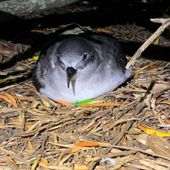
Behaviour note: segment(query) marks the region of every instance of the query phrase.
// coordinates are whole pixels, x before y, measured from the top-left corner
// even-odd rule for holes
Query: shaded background
[[[20,35],[32,29],[39,27],[43,28],[46,27],[56,27],[62,24],[66,24],[74,22],[74,23],[78,23],[82,25],[89,25],[93,27],[100,26],[106,26],[116,24],[127,24],[127,23],[131,24],[135,23],[135,24],[144,26],[153,31],[157,26],[150,22],[150,18],[161,17],[165,17],[169,16],[170,12],[170,0],[108,0],[106,1],[98,0],[99,1],[91,0],[88,1],[80,1],[76,3],[69,5],[65,2],[61,7],[54,6],[46,9],[41,10],[38,8],[32,12],[25,10],[25,15],[17,16],[9,14],[10,13],[0,12],[0,19],[1,29],[0,34],[1,38],[12,39],[18,34]],[[7,1],[2,1],[0,4],[5,2]],[[1,5],[0,10],[1,12]]]
[[[35,1],[22,1],[10,0],[8,1],[4,0],[0,2],[0,39],[3,40],[2,45],[0,45],[0,52],[4,51],[3,42],[8,50],[9,42],[29,45],[31,48],[23,54],[19,52],[11,58],[0,57],[0,70],[5,69],[14,65],[18,61],[23,59],[29,57],[41,49],[46,42],[58,35],[58,32],[54,30],[50,33],[42,35],[41,30],[57,28],[62,25],[66,25],[72,23],[76,23],[82,26],[89,26],[93,29],[99,28],[110,27],[114,30],[112,35],[119,40],[122,45],[126,55],[133,55],[140,46],[160,25],[151,22],[149,18],[170,17],[170,0],[109,0],[105,1],[101,0],[87,0],[89,1],[74,0],[48,1],[49,5],[45,6],[38,4],[41,2],[48,2],[44,0],[37,2],[37,7]],[[170,60],[169,54],[170,48],[170,28],[166,29],[161,38],[163,38],[157,46],[152,45],[141,55],[147,58],[151,58],[168,61]],[[38,31],[32,31],[34,30],[40,30]]]

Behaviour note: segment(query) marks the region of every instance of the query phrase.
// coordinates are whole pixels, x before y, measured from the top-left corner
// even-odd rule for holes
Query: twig
[[[137,58],[139,58],[144,50],[156,39],[160,36],[165,29],[170,25],[170,18],[165,19],[161,18],[154,18],[156,19],[151,19],[151,21],[157,23],[161,23],[162,25],[146,40],[148,41],[145,41],[135,53],[131,59],[127,64],[126,67],[127,69],[134,65]]]
[[[0,92],[3,91],[8,90],[6,89],[12,88],[18,85],[16,84],[12,85],[11,85],[0,88]]]
[[[113,145],[109,147],[114,148],[125,150],[129,150],[138,152],[148,155],[155,157],[162,158],[167,160],[170,161],[170,158],[165,156],[163,156],[159,154],[153,153],[143,150],[139,148],[135,148],[123,146],[121,146]]]

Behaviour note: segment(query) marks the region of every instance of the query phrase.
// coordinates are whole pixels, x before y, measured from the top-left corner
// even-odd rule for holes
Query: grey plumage
[[[72,35],[59,38],[44,50],[43,50],[37,63],[33,75],[33,83],[37,89],[39,91],[48,97],[54,100],[62,99],[70,102],[74,102],[88,99],[93,98],[115,89],[129,78],[131,73],[131,69],[126,70],[125,67],[127,61],[118,42],[113,38],[109,36],[104,35],[92,34],[82,34],[80,35]]]

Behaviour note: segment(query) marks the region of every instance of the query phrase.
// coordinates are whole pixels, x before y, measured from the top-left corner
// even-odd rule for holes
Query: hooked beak
[[[76,76],[77,70],[72,67],[68,67],[66,70],[67,76],[67,85],[69,89],[70,83],[71,83],[73,90],[74,96],[75,94],[75,88]]]

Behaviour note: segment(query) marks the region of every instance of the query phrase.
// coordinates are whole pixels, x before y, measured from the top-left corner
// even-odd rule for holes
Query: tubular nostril
[[[66,74],[73,75],[75,74],[77,70],[72,67],[67,67],[66,72],[68,73]]]

